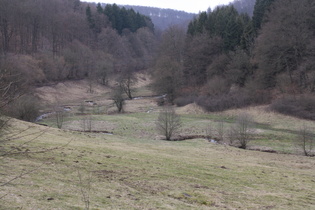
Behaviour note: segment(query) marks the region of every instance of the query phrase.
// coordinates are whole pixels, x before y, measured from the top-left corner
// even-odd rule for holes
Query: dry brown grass
[[[135,88],[139,88],[147,86],[151,84],[152,83],[152,79],[151,79],[149,74],[147,73],[139,72],[137,73],[136,73],[135,77],[137,78],[137,82],[134,86]]]
[[[222,112],[216,113],[217,115],[229,117],[234,117],[238,115],[242,112],[246,112],[252,115],[254,119],[255,122],[264,124],[271,125],[276,129],[283,129],[298,130],[304,124],[308,125],[310,127],[314,127],[315,129],[315,122],[313,121],[300,119],[295,117],[285,115],[271,111],[268,110],[268,105],[262,106],[248,107],[246,108],[229,110]]]
[[[88,100],[94,97],[108,93],[110,89],[106,87],[96,83],[93,84],[93,93],[89,93],[89,84],[87,80],[82,80],[78,81],[69,81],[61,82],[55,85],[49,86],[40,87],[36,89],[35,93],[41,100],[44,104],[57,104],[55,103],[66,104],[75,101],[79,101]]]
[[[194,103],[193,104],[189,104],[185,106],[177,108],[177,113],[182,114],[204,114],[207,112],[203,110],[203,108]]]
[[[13,133],[31,126],[30,134],[43,130],[44,134],[23,147],[35,151],[57,147],[61,148],[44,153],[35,153],[21,154],[8,157],[0,157],[0,184],[26,170],[38,169],[33,173],[28,174],[10,184],[0,187],[0,197],[6,195],[0,202],[0,209],[84,209],[78,173],[80,171],[84,182],[91,181],[90,203],[92,209],[273,209],[315,209],[315,158],[294,155],[276,154],[242,150],[224,145],[210,143],[203,138],[177,142],[161,141],[155,132],[155,122],[159,108],[153,98],[126,101],[125,114],[93,115],[95,130],[114,131],[114,136],[97,133],[85,133],[54,129],[13,120]],[[269,125],[273,129],[280,129],[280,131],[258,129],[257,133],[262,136],[267,132],[278,141],[289,136],[282,129],[293,130],[305,121],[298,121],[294,118],[266,111],[264,106],[226,111],[222,113],[206,113],[194,103],[177,109],[183,120],[183,134],[201,134],[209,124],[214,125],[218,119],[225,119],[227,123],[241,112],[246,111],[253,115],[256,122]],[[91,95],[84,95],[85,88],[75,83],[67,87],[62,84],[53,88],[43,89],[42,96],[52,103],[57,91],[66,90],[61,95],[62,100],[70,100],[77,104],[82,100],[90,99]],[[81,116],[69,116],[65,122],[65,129],[80,129]],[[4,145],[0,145],[0,149],[20,147],[27,139],[23,137]],[[99,96],[104,94],[101,89],[93,97],[97,103],[109,107],[110,99]],[[139,88],[145,92],[145,79]],[[67,97],[73,88],[73,97]],[[48,119],[47,123],[54,124],[53,119]],[[109,108],[108,112],[114,112],[114,108]]]

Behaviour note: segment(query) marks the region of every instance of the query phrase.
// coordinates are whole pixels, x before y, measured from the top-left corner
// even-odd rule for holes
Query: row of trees
[[[237,115],[234,124],[228,125],[223,121],[216,123],[215,126],[209,126],[206,131],[207,131],[206,137],[210,141],[214,143],[227,144],[227,143],[231,146],[235,146],[239,148],[245,149],[249,149],[249,143],[257,137],[257,133],[255,127],[255,122],[253,118],[248,112],[243,112]],[[157,131],[164,136],[166,140],[176,140],[176,137],[181,133],[182,122],[180,116],[175,111],[173,107],[165,106],[160,112],[156,124]],[[315,138],[313,131],[315,129],[310,127],[304,124],[298,130],[293,142],[297,149],[298,153],[302,151],[305,156],[314,156]],[[277,152],[272,150],[265,150],[268,152]]]
[[[154,28],[153,24],[150,18],[141,14],[137,12],[137,13],[132,9],[127,9],[124,7],[120,8],[115,4],[112,5],[107,3],[104,9],[99,2],[96,7],[96,11],[93,12],[89,4],[86,8],[86,13],[87,19],[89,26],[96,34],[101,32],[102,28],[110,23],[111,27],[117,31],[121,35],[126,29],[132,32],[136,32],[139,29],[145,27],[149,28],[153,32]]]

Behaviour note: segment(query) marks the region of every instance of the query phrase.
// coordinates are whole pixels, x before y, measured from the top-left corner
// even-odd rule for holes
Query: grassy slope
[[[154,140],[150,126],[145,126],[147,122],[154,121],[156,114],[139,113],[114,116],[107,116],[108,120],[115,121],[117,126],[113,136],[102,134],[86,134],[61,130],[39,126],[34,126],[26,132],[34,133],[39,130],[45,130],[44,134],[26,146],[32,151],[66,145],[62,148],[44,153],[36,153],[25,155],[17,155],[0,159],[1,171],[1,183],[26,170],[38,169],[6,186],[1,186],[1,195],[8,194],[1,200],[0,209],[6,209],[22,208],[27,209],[84,209],[81,190],[87,191],[87,183],[91,180],[91,190],[89,194],[92,209],[213,209],[221,208],[262,209],[274,208],[279,209],[311,209],[315,207],[315,159],[301,156],[246,151],[230,147],[208,143],[206,140],[200,139],[178,142],[171,142]],[[183,120],[189,125],[185,129],[195,129],[191,127],[197,122],[192,119],[198,119],[200,123],[204,121],[204,116],[195,116],[190,118],[188,114]],[[15,121],[15,128],[23,129],[30,124]],[[32,137],[30,136],[21,140],[12,141],[9,146],[18,145]],[[79,182],[78,170],[82,176],[82,183]],[[18,146],[21,150],[24,146]]]
[[[0,186],[0,197],[7,195],[0,200],[0,209],[84,209],[85,204],[82,200],[82,190],[90,196],[90,209],[237,209],[315,209],[315,162],[314,158],[293,155],[275,154],[241,150],[236,148],[210,143],[203,139],[174,142],[161,141],[154,128],[158,108],[151,99],[127,101],[126,114],[114,115],[92,115],[94,129],[108,131],[115,135],[81,133],[35,125],[13,120],[13,133],[31,127],[23,133],[23,137],[0,146],[0,152],[5,149],[38,151],[57,147],[61,148],[43,153],[30,153],[4,157],[0,157],[0,185],[25,171],[36,170],[4,186]],[[250,147],[259,146],[292,153],[292,142],[299,127],[304,123],[315,125],[309,121],[299,121],[294,118],[263,111],[263,107],[246,109],[254,116],[259,128],[255,142],[251,142]],[[183,122],[182,134],[206,134],[205,130],[210,126],[214,129],[218,120],[224,120],[227,128],[238,113],[245,110],[232,110],[221,113],[207,114],[195,107],[188,107],[176,109],[181,114]],[[77,116],[72,113],[66,119],[64,128],[80,129],[82,116]],[[78,88],[74,87],[78,94],[73,96],[68,94],[62,104],[73,102],[76,108],[82,101]],[[102,97],[95,94],[91,96],[99,105],[108,106],[110,102],[103,96],[108,90],[98,90]],[[140,83],[137,95],[152,95]],[[57,89],[41,92],[49,99],[53,99]],[[51,126],[56,126],[53,118],[43,122]],[[42,130],[43,135],[24,145],[24,143],[33,139]],[[141,83],[146,85],[150,80],[142,79]],[[88,193],[88,183],[91,183],[91,189]],[[87,107],[92,113],[94,107]],[[83,178],[79,181],[78,172]],[[64,87],[59,85],[62,93]],[[81,92],[86,90],[80,86]]]

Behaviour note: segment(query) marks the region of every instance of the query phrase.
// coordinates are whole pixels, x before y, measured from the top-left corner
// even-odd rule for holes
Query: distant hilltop
[[[143,15],[149,16],[154,24],[155,28],[157,29],[164,30],[168,28],[169,26],[174,25],[180,25],[186,27],[187,27],[189,23],[197,14],[185,12],[186,11],[181,11],[170,9],[165,9],[152,7],[138,6],[134,6],[124,5],[125,8],[131,8]]]
[[[128,9],[132,9],[139,13],[144,15],[150,17],[156,29],[164,30],[168,28],[169,26],[174,25],[178,25],[182,26],[186,28],[191,20],[196,16],[199,14],[190,13],[183,11],[176,10],[170,9],[166,9],[154,7],[141,6],[125,5],[117,5],[120,7],[124,7]],[[229,5],[233,5],[239,13],[246,13],[250,16],[254,15],[253,14],[254,7],[255,3],[255,1],[249,0],[234,0],[234,1],[229,4]],[[106,6],[106,2],[101,5]],[[206,11],[207,9],[208,8],[203,9]]]
[[[120,7],[124,7],[127,9],[132,9],[141,14],[150,17],[154,25],[155,29],[164,30],[168,28],[169,26],[174,25],[180,25],[184,27],[187,27],[189,23],[197,14],[185,12],[186,11],[181,11],[170,9],[165,9],[153,7],[140,6],[122,5],[117,5]],[[103,3],[102,6],[106,6],[106,3]]]

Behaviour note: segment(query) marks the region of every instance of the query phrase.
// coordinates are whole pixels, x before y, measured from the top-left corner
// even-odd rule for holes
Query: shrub
[[[242,113],[238,116],[234,125],[234,126],[231,127],[230,136],[231,139],[235,139],[238,143],[239,144],[239,148],[246,149],[249,142],[252,138],[252,130],[254,123],[252,116],[250,114],[243,112],[245,113]]]
[[[121,87],[119,86],[118,86],[114,88],[111,93],[111,98],[114,102],[115,106],[116,106],[119,113],[123,112],[123,108],[125,103],[125,99],[123,97],[123,91]]]
[[[175,105],[177,105],[179,107],[185,106],[189,104],[194,103],[194,102],[196,98],[197,97],[192,96],[188,96],[186,97],[179,97],[174,100]]]
[[[298,97],[291,96],[287,96],[283,98],[274,101],[270,106],[271,110],[284,114],[293,116],[305,119],[315,120],[315,96],[307,94],[308,95],[302,95]]]
[[[226,79],[216,76],[212,78],[207,82],[207,83],[202,89],[201,91],[206,94],[212,96],[226,94],[229,92],[230,86],[230,85]]]
[[[222,111],[233,108],[239,108],[249,106],[255,104],[260,104],[264,103],[269,100],[269,97],[257,96],[256,97],[257,93],[255,94],[254,94],[249,91],[242,89],[241,90],[220,95],[212,96],[200,96],[196,101],[197,104],[201,106],[206,110],[211,112]],[[260,93],[260,95],[264,94],[266,93]]]
[[[39,115],[39,103],[37,99],[33,96],[28,96],[27,95],[20,97],[20,98],[13,102],[12,106],[10,106],[10,110],[8,110],[10,116],[14,117],[21,120],[32,122],[34,122]]]
[[[61,129],[63,125],[65,114],[64,108],[62,107],[55,107],[55,112],[56,124],[59,129]]]
[[[181,123],[179,115],[176,114],[174,108],[172,107],[164,107],[162,111],[160,111],[156,124],[157,129],[160,134],[165,136],[166,140],[171,140],[172,136],[178,131],[181,126]]]
[[[164,97],[160,97],[156,99],[157,105],[159,106],[163,106],[165,104],[165,100]]]
[[[302,149],[305,156],[312,156],[313,149],[315,145],[315,140],[314,135],[312,131],[313,129],[309,127],[304,124],[303,125],[300,129],[296,140],[296,142],[297,146]]]
[[[240,92],[236,93],[232,93],[215,96],[202,96],[197,99],[197,104],[201,106],[206,110],[212,112],[221,111],[232,108],[237,108],[245,106],[251,104],[250,99],[247,94],[244,94]]]

